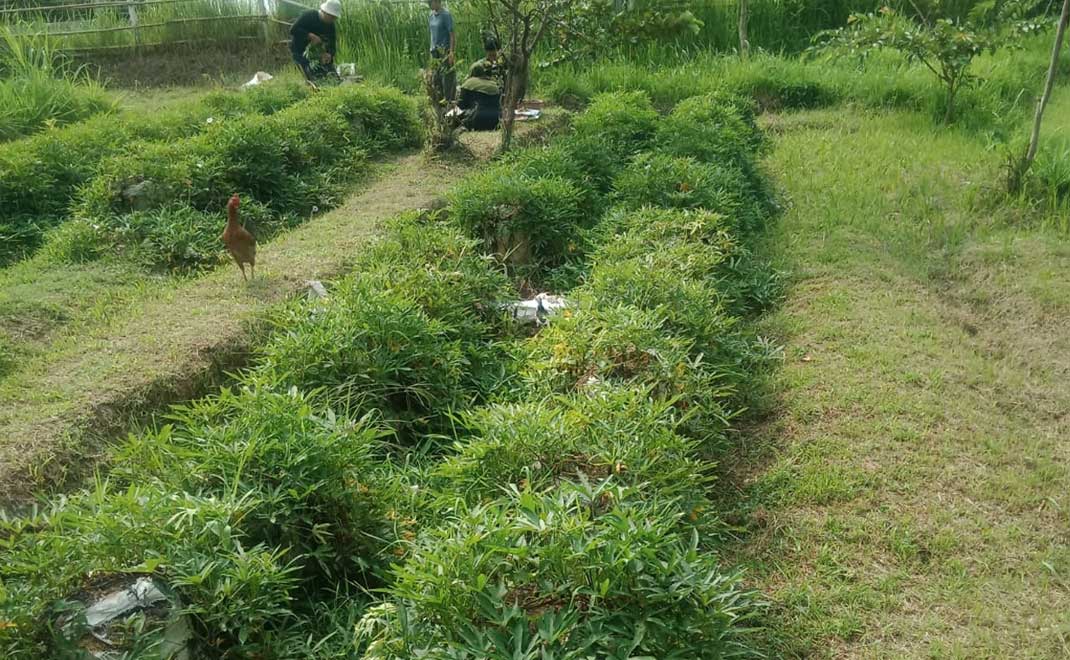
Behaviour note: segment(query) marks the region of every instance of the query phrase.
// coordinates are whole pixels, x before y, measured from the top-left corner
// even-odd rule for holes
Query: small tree
[[[931,19],[923,15],[913,19],[905,17],[885,6],[878,13],[851,14],[846,27],[820,33],[815,39],[820,43],[814,50],[841,55],[852,55],[864,58],[873,51],[887,49],[899,51],[911,62],[919,62],[935,75],[945,89],[945,123],[950,123],[954,116],[956,98],[963,87],[971,82],[969,67],[978,55],[1013,45],[1024,35],[1039,29],[1040,23],[1015,19],[1012,26],[1008,20],[1025,12],[1028,2],[1017,0],[999,3],[994,0],[981,5],[964,20],[941,18]]]
[[[427,117],[428,134],[430,148],[435,151],[447,151],[455,144],[458,125],[454,118],[449,115],[451,105],[444,96],[443,91],[436,79],[439,68],[446,66],[445,60],[432,60],[431,67],[422,71],[423,81],[428,100]]]
[[[1048,71],[1043,92],[1037,104],[1029,145],[1021,159],[1011,161],[1008,187],[1011,193],[1020,191],[1025,176],[1035,159],[1039,146],[1040,131],[1044,114],[1052,93],[1060,56],[1062,51],[1066,29],[1070,20],[1070,0],[1064,0],[1060,18],[1058,24]]]
[[[589,57],[648,39],[662,39],[685,33],[697,33],[702,24],[680,0],[483,0],[489,22],[489,30],[503,47],[506,73],[502,107],[503,123],[501,151],[510,149],[515,127],[515,112],[527,90],[532,58],[536,49],[549,34],[555,36],[554,43],[548,50],[548,64]]]

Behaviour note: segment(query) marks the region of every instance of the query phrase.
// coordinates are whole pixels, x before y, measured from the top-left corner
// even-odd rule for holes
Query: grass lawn
[[[767,125],[776,135],[768,162],[791,205],[769,238],[769,251],[793,281],[785,305],[766,323],[786,345],[784,366],[775,376],[770,415],[754,429],[735,463],[724,466],[744,533],[734,558],[749,566],[754,585],[770,598],[771,655],[794,657],[1054,658],[1070,656],[1070,446],[1070,332],[1070,240],[1051,223],[1017,207],[995,203],[1000,160],[973,136],[937,128],[918,115],[869,113],[843,108],[770,117]],[[1056,122],[1067,122],[1065,92],[1051,112]]]

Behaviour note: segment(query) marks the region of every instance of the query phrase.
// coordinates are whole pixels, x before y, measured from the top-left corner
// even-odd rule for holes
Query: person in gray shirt
[[[453,18],[449,11],[442,6],[442,0],[428,0],[431,11],[429,19],[430,39],[430,52],[433,60],[434,84],[440,98],[450,103],[454,101],[456,94],[455,47],[456,43],[456,37]]]

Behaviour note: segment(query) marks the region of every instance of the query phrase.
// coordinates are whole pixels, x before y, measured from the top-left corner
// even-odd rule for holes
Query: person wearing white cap
[[[339,0],[325,0],[318,9],[304,12],[291,27],[291,53],[295,62],[308,80],[312,81],[320,67],[330,67],[333,63],[336,50],[336,36],[335,21],[341,14],[341,4]],[[318,66],[314,68],[306,55],[306,50],[311,46],[322,46],[323,51],[320,56]]]

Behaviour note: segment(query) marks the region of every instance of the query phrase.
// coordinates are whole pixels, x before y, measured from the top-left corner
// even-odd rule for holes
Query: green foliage
[[[491,658],[495,659],[676,657],[713,658],[748,654],[741,626],[753,597],[742,589],[737,576],[720,568],[714,555],[699,550],[697,535],[685,542],[677,531],[680,515],[672,503],[618,486],[610,479],[600,485],[566,485],[543,496],[514,488],[502,499],[467,511],[418,540],[408,561],[397,567],[392,601],[371,609],[358,629],[367,645],[365,658]]]
[[[614,92],[596,96],[584,112],[574,120],[574,132],[578,140],[596,139],[604,145],[605,153],[609,158],[623,161],[648,147],[656,131],[658,116],[648,96],[642,92]]]
[[[643,307],[666,305],[671,320],[704,345],[710,345],[701,338],[712,336],[709,331],[698,331],[708,323],[713,323],[714,334],[719,326],[714,315],[708,316],[709,303],[690,305],[682,301],[715,300],[734,316],[746,316],[767,310],[778,300],[781,290],[780,275],[767,264],[758,260],[740,240],[733,222],[719,214],[702,210],[696,211],[647,208],[633,212],[618,210],[603,221],[600,231],[608,233],[593,256],[594,265],[588,286],[603,300],[625,300]],[[669,304],[673,296],[680,296],[680,302]]]
[[[724,94],[712,94],[690,98],[680,102],[669,115],[659,124],[656,141],[659,150],[678,156],[690,156],[705,162],[728,162],[745,169],[754,169],[754,162],[762,147],[762,136],[757,128],[754,110],[751,103],[734,95]]]
[[[751,187],[747,177],[739,168],[731,164],[712,164],[702,163],[692,158],[679,158],[668,155],[647,153],[639,156],[615,179],[613,199],[623,208],[637,210],[645,206],[681,209],[702,209],[716,212],[734,221],[734,230],[749,231],[761,225],[765,210],[749,194]]]
[[[175,408],[168,416],[169,423],[152,432],[130,437],[116,456],[115,476],[136,483],[151,480],[166,489],[225,500],[240,497],[251,498],[239,526],[245,539],[272,548],[282,548],[314,578],[309,584],[324,586],[337,580],[379,572],[378,554],[391,535],[384,513],[392,494],[377,476],[376,451],[383,431],[367,421],[339,417],[314,396],[296,391],[276,392],[253,380],[236,392],[225,388],[217,395]]]
[[[53,46],[44,40],[28,40],[19,36],[9,27],[0,25],[0,142],[23,137],[43,128],[76,122],[96,114],[111,112],[114,108],[114,103],[99,84],[84,71],[66,66]]]
[[[525,174],[523,162],[495,166],[465,180],[449,193],[449,217],[470,235],[480,239],[484,248],[495,253],[509,262],[523,267],[550,268],[564,262],[579,246],[581,228],[592,225],[594,218],[584,213],[585,194],[577,184],[557,176],[537,177]]]
[[[689,3],[676,0],[641,0],[637,2],[623,3],[613,0],[581,0],[570,5],[567,19],[556,23],[553,30],[556,38],[551,44],[548,65],[565,61],[591,57],[608,49],[614,50],[648,41],[670,41],[678,37],[698,35],[704,25],[688,7]]]
[[[325,389],[336,403],[352,415],[379,414],[395,428],[403,440],[417,441],[423,433],[445,431],[450,411],[464,409],[488,394],[502,377],[500,364],[503,358],[492,339],[501,325],[491,303],[508,298],[506,280],[474,248],[473,244],[445,228],[432,233],[410,221],[402,223],[395,240],[389,240],[366,257],[367,271],[359,271],[340,283],[326,303],[294,304],[278,321],[283,329],[266,344],[260,369],[267,381],[280,388]]]
[[[289,611],[297,582],[293,560],[281,549],[273,550],[247,541],[240,528],[245,514],[258,503],[248,495],[219,499],[164,491],[150,486],[133,486],[123,491],[103,484],[92,491],[50,504],[46,510],[0,522],[0,558],[0,615],[6,623],[0,630],[0,649],[7,658],[55,657],[51,652],[63,645],[55,635],[53,605],[82,591],[88,576],[102,577],[126,573],[165,574],[196,619],[219,640],[244,640],[249,654],[265,648],[264,637],[272,620]],[[141,633],[151,637],[159,632],[149,629]]]
[[[175,272],[183,272],[214,265],[225,259],[220,238],[224,223],[220,213],[207,213],[195,210],[187,205],[182,204],[149,211],[136,212],[126,215],[105,216],[95,228],[97,245],[124,256],[149,268],[161,268]],[[241,218],[245,227],[254,233],[260,241],[267,241],[280,232],[299,224],[300,220],[297,216],[276,214],[262,204],[250,201],[242,203]],[[70,250],[81,249],[75,243],[83,238],[77,233],[64,235],[71,244]],[[51,238],[44,249],[49,249],[53,245]],[[92,246],[94,238],[83,239]]]
[[[303,98],[308,93],[299,85],[271,84],[246,92],[214,92],[203,101],[156,113],[99,117],[61,128],[53,128],[32,137],[0,147],[0,225],[8,225],[10,238],[0,246],[0,262],[9,261],[36,247],[44,232],[67,219],[75,192],[99,173],[101,163],[123,158],[120,154],[137,153],[145,149],[151,157],[172,158],[175,147],[168,145],[248,114],[272,111]]]
[[[934,74],[946,90],[945,122],[950,122],[954,116],[956,98],[961,88],[971,83],[969,68],[976,57],[985,52],[994,52],[1001,47],[1014,45],[1025,35],[1038,31],[1042,27],[1040,22],[1019,22],[1009,27],[1003,24],[985,25],[969,20],[959,20],[943,17],[911,20],[884,6],[878,13],[851,14],[846,27],[817,35],[821,43],[819,50],[843,56],[865,57],[874,50],[889,49],[901,52],[909,62],[921,63]],[[986,3],[993,5],[990,11],[975,12],[970,19],[1005,15],[994,8],[997,3]]]
[[[0,628],[0,645],[14,657],[48,656],[48,608],[76,589],[89,571],[145,570],[173,585],[194,618],[201,655],[233,657],[506,658],[713,658],[751,655],[747,624],[758,608],[735,574],[719,567],[715,543],[724,523],[708,513],[713,457],[728,448],[728,429],[759,369],[761,348],[738,320],[758,309],[758,269],[746,246],[767,215],[754,153],[760,148],[751,106],[729,94],[712,90],[660,119],[646,93],[603,95],[576,122],[575,133],[550,146],[514,152],[451,192],[448,221],[412,214],[387,223],[384,238],[355,257],[352,274],[331,286],[327,298],[290,303],[276,315],[277,328],[235,387],[175,409],[162,427],[133,435],[110,455],[114,485],[75,495],[63,504],[75,522],[57,525],[33,516],[0,525],[0,616],[17,628]],[[239,189],[258,234],[285,210],[302,209],[339,177],[338,158],[408,144],[408,120],[393,123],[398,100],[333,90],[269,115],[229,115],[229,99],[207,101],[226,119],[189,138],[145,143],[110,156],[84,194],[83,216],[48,237],[54,258],[81,259],[125,247],[171,267],[209,260],[230,186]],[[543,278],[572,268],[571,305],[529,339],[504,342],[515,329],[497,305],[518,295],[491,250],[526,265],[520,275]],[[121,190],[146,179],[157,184],[143,189],[135,212]],[[365,612],[367,594],[378,587],[385,599]],[[439,462],[448,441],[456,450]]]
[[[589,393],[482,408],[466,416],[465,424],[474,437],[459,446],[457,454],[440,465],[436,475],[446,499],[457,494],[473,504],[500,496],[504,488],[514,485],[540,493],[556,487],[563,481],[600,481],[612,476],[619,484],[640,488],[649,496],[675,500],[686,513],[704,504],[708,466],[694,459],[696,445],[673,431],[680,418],[672,404],[651,398],[645,389],[606,387]]]
[[[673,333],[665,309],[645,310],[613,300],[600,301],[582,293],[571,313],[558,319],[529,342],[527,357],[521,369],[521,376],[531,396],[596,391],[604,384],[649,388],[654,395],[673,401],[681,414],[689,416],[684,427],[689,435],[705,443],[720,443],[732,413],[726,408],[733,394],[732,380],[714,365],[708,365],[702,354],[694,350],[694,340]]]
[[[366,155],[414,145],[420,139],[414,104],[394,90],[349,86],[335,88],[270,115],[248,114],[219,124],[201,134],[183,140],[147,143],[101,162],[97,176],[82,189],[78,213],[107,231],[110,242],[121,244],[126,238],[151,248],[140,253],[159,257],[154,266],[181,267],[209,263],[218,250],[211,249],[205,228],[221,228],[224,205],[235,191],[270,209],[273,215],[259,214],[257,205],[250,208],[252,217],[265,232],[257,237],[266,239],[279,228],[294,225],[296,219],[336,205],[342,184],[360,174]]]

